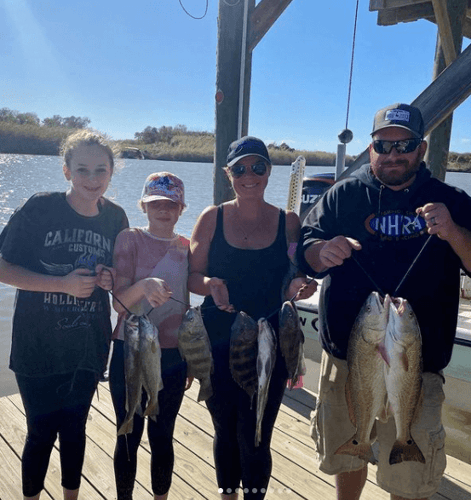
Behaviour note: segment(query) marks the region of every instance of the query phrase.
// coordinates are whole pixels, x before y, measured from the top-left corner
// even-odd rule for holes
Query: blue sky
[[[213,131],[215,126],[215,90],[218,0],[210,0],[207,15],[201,20],[193,20],[183,10],[178,0],[82,0],[78,3],[59,0],[0,0],[0,64],[3,72],[0,81],[0,106],[24,112],[35,112],[42,119],[53,115],[89,117],[92,126],[116,139],[132,138],[146,127],[183,124],[192,130]],[[336,152],[338,134],[345,126],[353,28],[356,0],[342,1],[342,15],[338,15],[340,2],[319,2],[311,0],[294,0],[254,50],[253,59],[249,133],[269,142],[286,142],[294,148]],[[379,108],[398,101],[411,102],[431,83],[437,31],[436,25],[424,20],[388,27],[377,26],[377,13],[368,11],[369,0],[360,0],[349,122],[355,138],[347,147],[347,154],[358,154],[367,147],[374,113]],[[450,150],[458,152],[471,152],[471,98],[455,110]],[[205,12],[206,0],[181,0],[186,9],[197,17]],[[465,39],[463,49],[470,43]]]

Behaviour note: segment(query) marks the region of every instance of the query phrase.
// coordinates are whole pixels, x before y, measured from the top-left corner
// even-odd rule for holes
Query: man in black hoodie
[[[335,454],[336,449],[351,437],[351,427],[345,397],[345,382],[348,372],[346,362],[348,342],[354,321],[368,295],[373,291],[407,299],[415,312],[421,329],[422,343],[424,401],[412,427],[412,433],[425,458],[425,464],[407,461],[390,466],[388,458],[395,432],[393,420],[384,425],[376,421],[379,449],[377,481],[395,500],[403,498],[421,499],[430,497],[437,491],[446,463],[446,456],[443,448],[444,432],[441,422],[441,408],[444,396],[442,371],[450,361],[456,329],[459,301],[460,269],[471,275],[471,199],[467,194],[432,177],[423,160],[428,144],[423,140],[424,126],[420,109],[404,104],[395,104],[376,112],[370,147],[370,163],[334,185],[324,196],[305,220],[297,253],[299,265],[306,274],[323,279],[319,310],[320,339],[324,350],[317,408],[313,420],[312,430],[320,461],[320,470],[336,475],[337,499],[359,499],[366,480],[367,469],[365,461],[357,457]]]

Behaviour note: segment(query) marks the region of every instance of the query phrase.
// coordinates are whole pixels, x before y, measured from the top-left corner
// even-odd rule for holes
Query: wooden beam
[[[388,9],[395,9],[403,7],[406,7],[418,4],[429,3],[431,0],[370,0],[369,9],[371,11],[378,11]]]
[[[419,3],[419,4],[402,7],[395,9],[386,9],[378,12],[377,25],[384,26],[394,25],[402,22],[406,23],[416,21],[420,19],[426,19],[435,21],[434,13],[432,4],[429,2],[427,3]]]
[[[417,107],[421,110],[424,119],[425,127],[425,135],[427,135],[442,122],[463,102],[471,95],[471,45],[469,45],[464,52],[433,81],[411,104]],[[369,161],[368,148],[356,158],[353,164],[343,172],[340,178],[346,177]]]
[[[293,0],[261,0],[254,9],[251,16],[249,25],[250,29],[248,40],[248,50],[249,52],[253,51],[256,46],[278,18]]]
[[[437,22],[440,40],[445,60],[446,66],[450,65],[456,58],[457,53],[453,37],[451,24],[449,14],[447,8],[447,4],[446,0],[432,0],[433,8],[435,14],[435,18]],[[462,33],[461,26],[459,31]]]

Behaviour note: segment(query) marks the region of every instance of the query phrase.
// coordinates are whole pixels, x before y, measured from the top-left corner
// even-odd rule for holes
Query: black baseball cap
[[[379,110],[375,115],[372,134],[382,129],[389,127],[397,127],[406,129],[413,133],[415,137],[422,139],[424,135],[424,124],[421,112],[418,108],[407,104],[397,103]]]
[[[228,149],[227,160],[227,166],[231,166],[244,157],[253,155],[261,157],[262,159],[271,164],[267,148],[262,140],[252,136],[245,136],[231,143]]]

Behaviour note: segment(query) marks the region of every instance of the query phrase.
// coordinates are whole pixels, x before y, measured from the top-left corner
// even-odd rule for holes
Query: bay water
[[[137,206],[145,179],[151,173],[161,171],[169,171],[180,177],[184,182],[187,208],[183,213],[176,227],[178,233],[190,237],[194,225],[199,215],[205,208],[213,203],[213,165],[208,163],[174,162],[151,160],[132,160],[117,159],[112,181],[106,195],[125,209],[131,226],[145,226],[147,219]],[[62,171],[62,161],[61,157],[26,155],[0,155],[0,231],[4,227],[15,208],[35,193],[45,191],[65,191],[68,186]],[[0,397],[17,392],[17,388],[13,373],[8,368],[11,337],[11,323],[15,289],[6,285],[0,284]],[[265,198],[269,203],[286,209],[289,185],[290,166],[274,166],[267,188]],[[459,187],[471,195],[471,173],[448,173],[446,182]],[[307,166],[305,172],[307,176],[322,172],[335,172],[335,167],[317,167]]]

